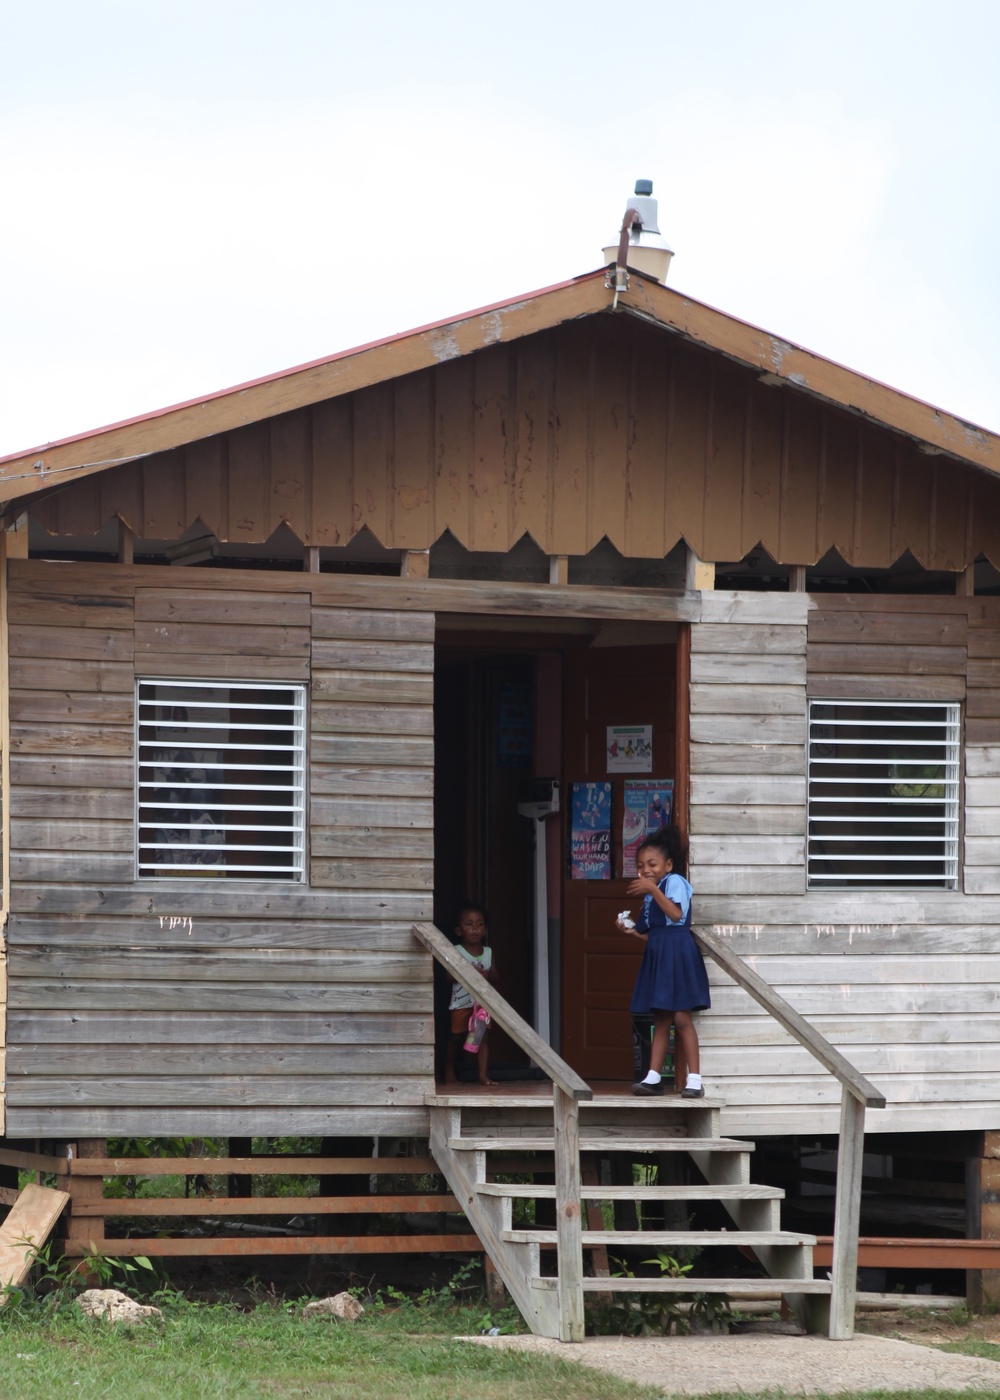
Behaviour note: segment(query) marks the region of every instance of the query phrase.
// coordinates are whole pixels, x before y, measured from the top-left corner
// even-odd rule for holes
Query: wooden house
[[[638,952],[613,926],[627,899],[623,868],[624,783],[640,779],[609,764],[609,729],[637,726],[650,738],[649,785],[672,783],[674,819],[689,832],[696,924],[742,957],[886,1095],[869,1134],[1000,1130],[1000,573],[1000,438],[633,273],[617,292],[603,269],[558,286],[3,461],[2,756],[6,1011],[2,1112],[8,1144],[142,1136],[318,1134],[327,1139],[427,1137],[435,1067],[433,961],[411,930],[431,920],[448,932],[455,904],[467,893],[488,903],[503,995],[587,1082],[631,1080],[629,998]],[[704,1072],[726,1129],[758,1138],[837,1132],[839,1085],[714,964],[713,1008],[701,1018]],[[610,879],[570,879],[572,784],[611,783]],[[531,835],[545,841],[547,921],[533,926]],[[541,780],[555,780],[562,810],[543,824],[518,813]],[[527,1058],[499,1034],[493,1057],[516,1069]]]

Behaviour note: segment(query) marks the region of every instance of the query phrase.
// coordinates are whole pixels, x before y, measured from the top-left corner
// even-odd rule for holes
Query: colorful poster
[[[670,824],[672,811],[673,781],[626,780],[624,787],[624,799],[622,824],[623,878],[634,878],[637,874],[636,853],[648,834]]]
[[[652,725],[616,725],[607,727],[607,772],[642,772],[647,773],[652,771]]]
[[[612,786],[610,782],[573,782],[571,790],[570,853],[570,879],[611,879],[611,798]]]

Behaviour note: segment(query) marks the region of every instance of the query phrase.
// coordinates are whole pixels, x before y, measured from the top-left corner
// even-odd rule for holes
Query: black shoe
[[[705,1092],[703,1087],[696,1088],[686,1086],[681,1092],[680,1097],[686,1099],[694,1099],[703,1098]]]
[[[656,1083],[641,1082],[633,1084],[632,1089],[632,1093],[637,1096],[661,1096],[666,1093],[662,1079]]]

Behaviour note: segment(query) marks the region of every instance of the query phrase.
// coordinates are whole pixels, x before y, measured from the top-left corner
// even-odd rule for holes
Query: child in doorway
[[[487,943],[487,920],[485,910],[477,904],[467,903],[460,907],[456,921],[457,951],[467,959],[488,982],[494,982],[494,973],[491,948]],[[463,1048],[470,1029],[469,1022],[475,1003],[474,998],[458,982],[453,980],[449,1009],[450,1031],[445,1060],[445,1084],[456,1084],[458,1080],[456,1060]],[[493,1086],[497,1083],[489,1078],[489,1034],[487,1030],[480,1042],[477,1055],[479,1081],[482,1085]]]
[[[698,1036],[690,1013],[710,1006],[708,980],[703,959],[691,933],[691,885],[683,875],[685,848],[678,829],[666,827],[651,834],[637,851],[638,878],[629,885],[628,894],[644,896],[642,912],[631,929],[624,915],[619,915],[618,928],[646,941],[631,1003],[632,1014],[652,1014],[654,1024],[650,1068],[644,1080],[632,1086],[634,1095],[655,1096],[665,1093],[660,1070],[668,1050],[670,1025],[674,1022],[678,1044],[687,1064],[687,1079],[681,1098],[703,1098]]]

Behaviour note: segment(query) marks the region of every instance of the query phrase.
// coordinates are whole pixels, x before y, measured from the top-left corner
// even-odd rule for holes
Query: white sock
[[[697,1073],[689,1072],[687,1076],[686,1087],[694,1089],[699,1089],[703,1087],[702,1079],[701,1075]]]
[[[657,1072],[651,1069],[650,1068],[642,1082],[643,1083],[653,1085],[659,1084],[661,1081],[661,1075]]]

